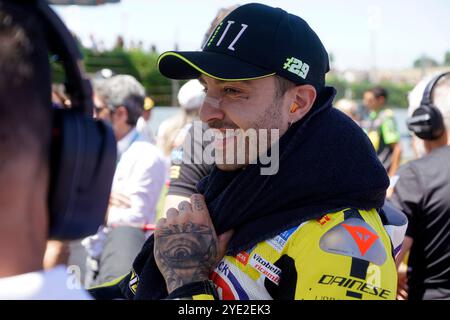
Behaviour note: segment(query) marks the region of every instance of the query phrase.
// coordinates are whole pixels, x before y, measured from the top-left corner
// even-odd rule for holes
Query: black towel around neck
[[[209,176],[200,181],[197,188],[204,195],[217,235],[234,228],[234,234],[228,245],[227,254],[233,255],[281,232],[311,219],[319,218],[325,214],[349,207],[361,209],[381,208],[384,202],[386,190],[389,184],[389,179],[385,170],[376,155],[375,151],[366,135],[349,117],[332,107],[335,90],[328,87],[324,90],[322,102],[316,104],[307,116],[293,125],[279,140],[280,161],[278,174],[274,175],[260,175],[260,164],[250,165],[244,169],[233,172],[224,172],[215,167]],[[157,267],[153,255],[153,236],[151,236],[134,262],[133,266],[140,279],[135,299],[161,299],[167,296],[164,280]]]

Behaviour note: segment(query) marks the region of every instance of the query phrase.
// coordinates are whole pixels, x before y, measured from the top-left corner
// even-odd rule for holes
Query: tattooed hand
[[[191,203],[184,201],[179,204],[178,209],[172,208],[167,211],[167,218],[163,218],[158,221],[155,232],[155,241],[154,252],[157,265],[165,279],[168,291],[170,293],[177,288],[189,283],[208,279],[210,273],[215,266],[222,258],[225,252],[228,241],[233,233],[230,231],[223,234],[218,239],[210,218],[203,196],[199,194],[195,194],[190,197]]]

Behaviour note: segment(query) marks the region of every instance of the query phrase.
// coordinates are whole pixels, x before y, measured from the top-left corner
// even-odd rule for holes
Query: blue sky
[[[282,8],[305,19],[321,38],[328,51],[334,54],[336,68],[370,69],[374,64],[379,68],[400,69],[411,66],[414,59],[425,54],[441,62],[445,52],[450,50],[450,0],[339,0],[262,0],[258,2]],[[126,40],[143,41],[145,47],[155,44],[160,52],[173,49],[176,42],[181,50],[199,50],[202,38],[211,21],[219,9],[236,4],[242,4],[256,1],[214,0],[122,0],[120,4],[113,4],[94,7],[56,6],[56,10],[66,23],[83,39],[88,39],[91,33],[97,39],[101,39],[110,47],[118,35],[124,36]]]

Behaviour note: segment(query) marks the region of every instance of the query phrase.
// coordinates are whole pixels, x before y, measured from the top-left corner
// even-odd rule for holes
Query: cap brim
[[[174,52],[170,51],[162,54],[158,60],[158,68],[161,74],[171,79],[183,80],[188,79],[194,79],[199,78],[201,74],[205,75],[218,80],[231,81],[242,81],[262,78],[274,75],[276,73],[245,62],[232,56],[213,52],[200,51],[182,52]]]

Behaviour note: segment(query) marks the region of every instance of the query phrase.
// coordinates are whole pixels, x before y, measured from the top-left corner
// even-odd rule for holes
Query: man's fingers
[[[174,208],[171,208],[167,211],[166,216],[167,220],[169,223],[175,219],[175,218],[179,216],[179,214],[178,210]]]
[[[408,298],[408,293],[404,290],[399,290],[397,295],[397,299],[400,300],[407,300]]]
[[[118,200],[124,203],[130,203],[130,201],[129,197],[119,193],[113,193],[112,196]]]
[[[160,230],[167,225],[167,220],[166,218],[162,218],[158,220],[155,227],[155,235],[158,235]]]
[[[193,194],[190,199],[192,204],[193,211],[197,213],[203,213],[208,212],[208,211],[204,198],[201,194]]]
[[[191,213],[192,212],[192,208],[191,204],[187,201],[183,201],[179,203],[178,208],[180,215],[183,215],[187,213]]]
[[[156,225],[156,228],[160,227],[166,224],[167,223],[167,219],[165,218],[161,218],[157,221]]]
[[[190,197],[192,209],[193,215],[192,215],[195,222],[204,224],[208,225],[212,225],[212,223],[206,203],[203,196],[200,194],[194,194]]]

